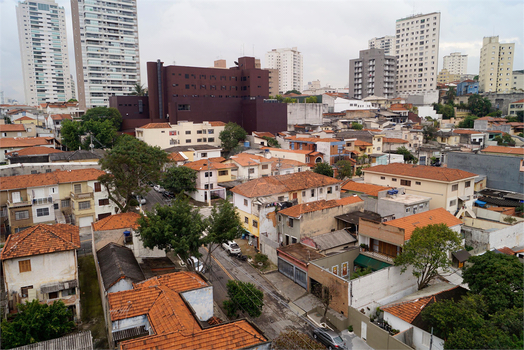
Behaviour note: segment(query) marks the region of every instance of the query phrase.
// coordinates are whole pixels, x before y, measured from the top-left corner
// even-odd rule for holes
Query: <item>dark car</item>
[[[331,330],[324,328],[317,328],[313,330],[313,337],[319,341],[323,344],[329,349],[346,349],[345,343],[342,339],[339,334]]]
[[[162,191],[162,195],[167,199],[171,199],[176,197],[175,196],[174,193],[168,191],[164,191],[163,193]]]

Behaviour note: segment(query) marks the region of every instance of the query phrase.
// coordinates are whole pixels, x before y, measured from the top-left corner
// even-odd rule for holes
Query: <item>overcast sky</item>
[[[369,38],[395,34],[395,20],[414,14],[441,12],[441,29],[439,57],[439,72],[442,66],[442,57],[452,52],[460,52],[468,55],[468,73],[478,74],[479,54],[483,37],[498,35],[501,42],[512,42],[516,44],[515,49],[514,70],[524,69],[523,43],[524,39],[524,4],[523,0],[457,1],[403,1],[399,0],[381,1],[308,1],[302,0],[260,1],[252,0],[230,1],[221,0],[209,1],[180,1],[138,0],[138,13],[140,56],[143,84],[148,85],[145,70],[146,62],[160,59],[167,64],[208,67],[217,59],[226,59],[228,66],[232,66],[234,60],[243,55],[261,58],[265,67],[265,53],[275,48],[297,47],[303,56],[304,83],[319,79],[323,86],[343,87],[348,84],[349,59],[357,58],[360,50],[367,49]],[[0,91],[4,91],[4,96],[24,102],[23,86],[15,7],[18,2],[14,0],[0,0]],[[75,80],[74,53],[72,41],[71,6],[68,0],[57,0],[58,4],[66,9],[71,71]]]

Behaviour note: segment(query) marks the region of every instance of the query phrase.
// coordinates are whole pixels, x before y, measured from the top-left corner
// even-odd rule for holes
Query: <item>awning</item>
[[[475,203],[477,205],[481,207],[484,207],[486,204],[486,202],[480,200],[476,200]]]
[[[461,196],[457,197],[462,201],[466,201],[469,200],[469,196],[465,195],[467,196]]]
[[[391,266],[391,264],[386,263],[364,255],[360,254],[354,261],[354,264],[364,268],[370,267],[373,271],[375,271]]]
[[[465,250],[459,250],[461,251],[453,252],[452,254],[459,262],[463,262],[467,260],[471,256],[469,252]]]

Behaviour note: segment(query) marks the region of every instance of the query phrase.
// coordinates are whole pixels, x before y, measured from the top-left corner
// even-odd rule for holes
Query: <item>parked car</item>
[[[177,197],[174,195],[175,194],[169,191],[165,191],[165,189],[162,193],[163,196],[167,199],[171,199]]]
[[[137,195],[136,198],[140,205],[141,204],[146,204],[146,202],[147,202],[145,198],[139,195]]]
[[[323,344],[329,349],[346,349],[346,346],[339,334],[333,331],[326,328],[317,328],[313,330],[313,337],[317,340]]]
[[[188,266],[192,267],[193,270],[197,272],[205,273],[205,267],[203,263],[197,258],[193,256],[192,256],[187,260]]]
[[[164,189],[159,185],[154,185],[153,188],[155,191],[161,193],[165,191],[165,189]]]
[[[228,241],[224,243],[223,242],[222,247],[227,251],[228,255],[240,254],[241,252],[240,248],[236,242],[232,241]]]

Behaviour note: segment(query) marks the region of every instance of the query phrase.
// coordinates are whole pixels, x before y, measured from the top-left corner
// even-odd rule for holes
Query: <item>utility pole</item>
[[[208,205],[211,206],[211,197],[210,180],[211,175],[210,168],[210,162],[208,158],[207,162],[208,178]]]

